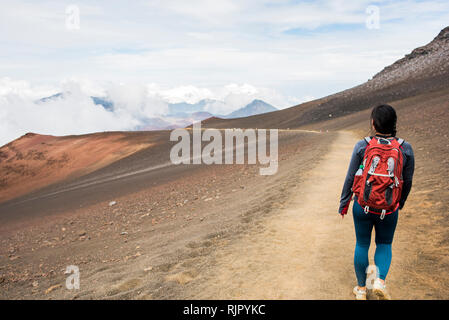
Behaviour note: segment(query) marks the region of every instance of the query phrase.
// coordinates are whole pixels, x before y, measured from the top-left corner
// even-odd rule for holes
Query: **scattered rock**
[[[124,231],[125,232],[121,232],[120,235],[128,235],[128,232]]]
[[[38,288],[39,284],[37,280],[36,280],[32,282],[32,287],[36,288],[37,286]]]
[[[77,234],[81,237],[88,235],[87,234],[87,232],[83,230],[84,231],[81,231]]]
[[[116,201],[112,201],[110,202],[109,203],[110,208],[111,207],[117,204],[117,202]]]
[[[145,267],[144,271],[147,272],[151,271],[153,268],[154,267],[150,266],[146,268]]]
[[[48,294],[58,288],[62,287],[62,285],[61,284],[57,284],[57,285],[52,286],[45,290],[45,294]]]

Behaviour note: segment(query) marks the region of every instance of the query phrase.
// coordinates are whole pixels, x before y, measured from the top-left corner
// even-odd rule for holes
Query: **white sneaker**
[[[353,290],[353,294],[355,295],[356,300],[366,300],[366,289],[364,290],[359,289],[358,285],[357,287],[356,285]]]
[[[373,286],[373,288],[372,289],[374,294],[381,300],[390,300],[391,298],[386,289],[386,285],[385,284],[381,282],[379,278],[378,278],[374,281]]]

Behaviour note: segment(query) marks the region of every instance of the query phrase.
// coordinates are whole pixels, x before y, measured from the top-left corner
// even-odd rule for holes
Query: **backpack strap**
[[[399,144],[399,146],[402,146],[403,142],[404,144],[404,139],[399,139],[401,138],[397,139],[397,140]]]
[[[366,143],[367,144],[365,148],[364,149],[364,154],[363,159],[366,153],[367,148],[370,146],[371,142],[372,141],[374,137],[365,137],[364,140]]]

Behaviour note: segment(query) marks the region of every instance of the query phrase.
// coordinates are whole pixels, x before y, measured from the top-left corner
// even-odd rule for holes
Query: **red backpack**
[[[403,161],[403,156],[400,149],[404,141],[403,139],[390,139],[374,137],[364,138],[368,144],[365,153],[362,164],[355,175],[352,190],[358,199],[358,203],[363,207],[366,214],[372,213],[381,215],[381,219],[395,211],[399,206],[403,183],[402,177]]]

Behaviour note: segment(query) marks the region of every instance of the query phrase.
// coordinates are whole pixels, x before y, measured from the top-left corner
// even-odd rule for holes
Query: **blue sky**
[[[66,1],[2,0],[0,14],[0,98],[13,94],[29,98],[56,92],[69,84],[78,83],[81,91],[100,94],[112,86],[124,84],[129,88],[145,86],[167,98],[178,100],[185,96],[194,100],[203,97],[225,97],[230,93],[262,98],[277,107],[284,108],[309,99],[322,97],[362,83],[415,48],[431,41],[441,29],[449,25],[449,0],[399,0],[395,1],[335,0],[303,1],[223,0],[219,1],[193,0],[84,1],[78,0]],[[67,9],[71,4],[79,8],[79,29],[67,28]],[[369,29],[366,25],[369,5],[379,8],[379,29]],[[0,109],[0,121],[11,121],[11,116],[2,116],[6,111]],[[235,102],[229,109],[237,107]]]

